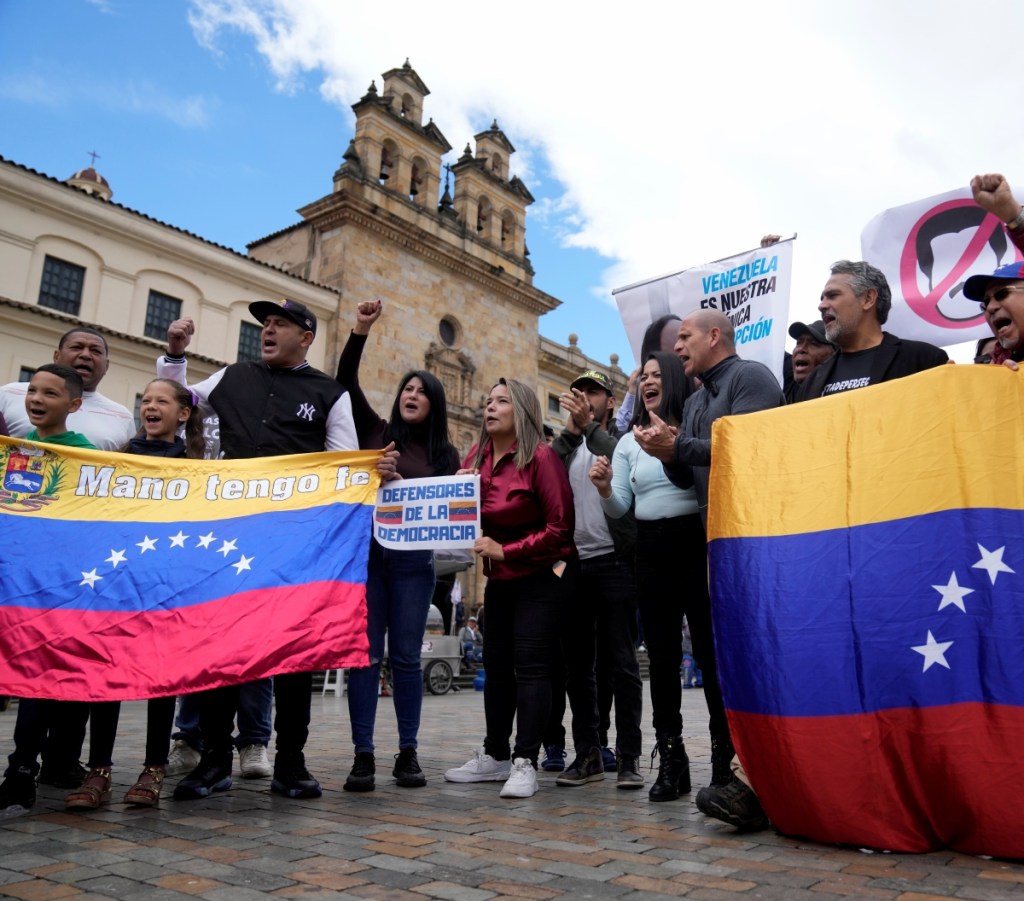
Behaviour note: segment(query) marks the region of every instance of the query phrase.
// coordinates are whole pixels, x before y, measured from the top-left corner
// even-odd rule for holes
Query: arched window
[[[478,202],[477,213],[476,231],[482,237],[486,239],[490,237],[490,232],[491,228],[490,223],[492,208],[489,199],[485,197],[481,197]]]
[[[399,154],[398,146],[392,140],[385,140],[382,147],[381,156],[381,162],[379,176],[379,182],[383,184],[389,179],[392,169],[397,165]]]
[[[500,245],[503,250],[510,251],[514,248],[516,225],[516,221],[514,213],[509,210],[505,210],[502,215],[501,220]]]
[[[491,160],[491,168],[494,175],[500,178],[505,178],[505,163],[503,157],[497,153],[493,153]]]
[[[426,171],[426,163],[422,158],[418,157],[412,160],[410,179],[410,183],[408,192],[410,199],[416,201],[424,180],[424,174]]]

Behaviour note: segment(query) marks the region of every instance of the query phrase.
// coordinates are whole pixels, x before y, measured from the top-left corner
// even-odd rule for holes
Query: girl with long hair
[[[200,410],[192,393],[178,382],[167,379],[155,379],[146,386],[141,399],[139,414],[142,426],[138,434],[122,449],[123,453],[172,458],[203,459],[205,445]],[[112,792],[111,781],[112,758],[120,712],[120,702],[93,702],[90,706],[90,741],[89,770],[80,787],[64,797],[67,809],[95,809],[109,802]],[[158,805],[165,776],[176,698],[171,696],[149,699],[147,707],[147,726],[145,760],[142,773],[123,798],[126,804],[153,807]],[[184,439],[177,434],[184,429]]]
[[[427,783],[416,756],[423,692],[421,648],[436,577],[431,550],[390,550],[372,538],[366,587],[370,665],[348,671],[347,697],[355,754],[353,766],[343,787],[348,792],[369,792],[375,788],[374,728],[385,636],[393,679],[393,699],[399,734],[399,749],[392,775],[400,787],[421,787]],[[385,420],[374,411],[359,385],[358,370],[366,339],[382,311],[381,300],[359,303],[356,322],[340,358],[337,378],[349,391],[360,449],[396,448],[399,452],[397,471],[402,479],[452,475],[458,468],[458,455],[449,437],[445,392],[438,378],[423,370],[409,371],[401,378],[389,419]]]
[[[611,461],[602,456],[594,464],[589,475],[600,493],[605,513],[614,518],[624,515],[634,503],[637,528],[636,562],[638,603],[649,656],[652,711],[660,763],[658,777],[648,793],[651,801],[671,801],[691,791],[689,764],[682,737],[681,693],[682,627],[684,614],[697,615],[707,608],[707,558],[697,498],[693,488],[679,489],[669,480],[660,461],[641,450],[632,432],[625,434],[617,445]],[[674,354],[657,351],[647,357],[639,380],[638,397],[640,402],[639,425],[646,428],[653,412],[670,426],[680,426],[684,401],[693,391],[692,381],[685,376],[681,362]]]
[[[577,564],[574,536],[574,506],[566,468],[555,452],[543,441],[541,408],[535,392],[517,380],[500,378],[488,394],[479,441],[466,460],[466,471],[480,474],[482,535],[473,548],[484,561],[487,628],[483,651],[486,734],[483,747],[465,765],[446,771],[445,780],[458,783],[502,781],[501,797],[526,798],[537,792],[537,758],[551,703],[551,677],[561,608],[573,589]],[[509,746],[514,719],[518,728],[513,748]]]

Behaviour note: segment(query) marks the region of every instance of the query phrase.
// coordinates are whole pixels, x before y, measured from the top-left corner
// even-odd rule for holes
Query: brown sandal
[[[81,786],[65,796],[65,808],[70,809],[97,809],[111,800],[111,767],[99,767],[90,769]]]
[[[166,772],[165,766],[146,766],[135,784],[129,789],[124,798],[124,804],[151,807],[156,807],[159,803],[162,787]]]

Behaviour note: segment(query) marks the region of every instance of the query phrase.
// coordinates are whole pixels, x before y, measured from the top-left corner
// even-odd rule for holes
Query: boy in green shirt
[[[83,434],[67,430],[66,418],[81,406],[84,387],[82,379],[77,371],[67,366],[53,363],[40,366],[30,380],[25,399],[26,412],[33,428],[26,436],[27,440],[60,445],[95,449]]]
[[[33,428],[26,436],[27,440],[52,444],[95,449],[83,434],[67,430],[66,418],[82,405],[83,380],[76,370],[59,364],[44,364],[37,369],[30,380],[25,399],[26,413]],[[46,735],[47,717],[37,715],[21,725],[21,716],[26,707],[27,701],[19,708],[19,723],[15,731],[15,749],[0,787],[0,821],[27,813],[36,800],[35,784],[36,762]]]

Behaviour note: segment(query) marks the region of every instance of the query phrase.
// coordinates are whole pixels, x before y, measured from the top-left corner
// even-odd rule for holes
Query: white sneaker
[[[267,778],[272,777],[273,769],[269,761],[266,747],[260,744],[252,744],[239,749],[240,774],[246,779]]]
[[[167,776],[189,773],[197,767],[201,758],[201,753],[193,748],[184,740],[174,740],[169,752],[166,771]]]
[[[517,758],[513,761],[511,772],[500,793],[500,797],[507,798],[530,798],[538,791],[538,784],[535,770],[530,760],[525,758]]]
[[[467,763],[459,767],[447,770],[445,774],[446,781],[460,783],[503,781],[508,778],[513,764],[510,760],[499,761],[482,751],[478,749]]]

